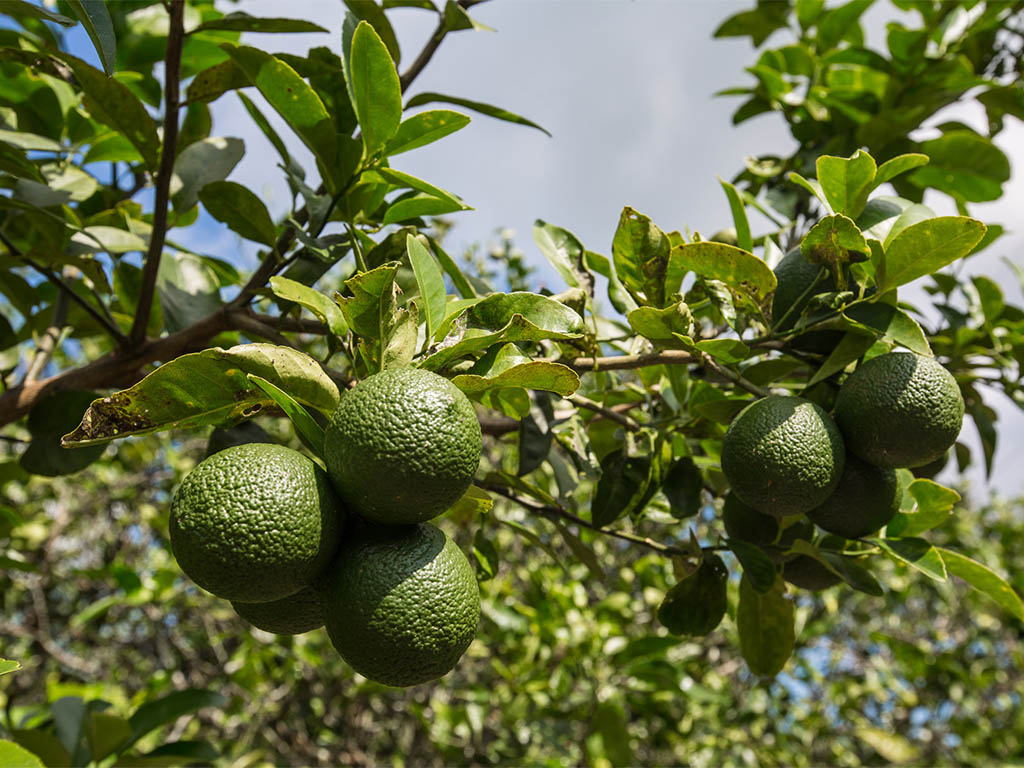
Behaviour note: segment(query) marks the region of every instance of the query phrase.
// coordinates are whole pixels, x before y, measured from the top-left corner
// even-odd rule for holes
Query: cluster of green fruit
[[[170,542],[181,569],[199,586],[231,602],[236,613],[256,627],[276,634],[298,634],[324,626],[336,650],[358,673],[383,684],[406,687],[438,678],[453,668],[475,636],[481,609],[474,569],[457,545],[440,529],[426,522],[444,512],[467,491],[481,459],[482,435],[472,404],[450,381],[433,373],[410,368],[388,370],[363,380],[343,397],[325,432],[324,454],[327,472],[307,456],[283,446],[253,443],[228,448],[205,459],[184,479],[171,505]]]
[[[896,469],[922,467],[942,457],[959,436],[965,405],[954,377],[934,359],[909,352],[888,352],[864,361],[845,379],[837,394],[832,416],[818,404],[800,397],[775,395],[756,400],[735,416],[724,438],[721,460],[723,471],[732,488],[723,505],[723,519],[728,537],[771,547],[780,554],[789,548],[796,539],[812,540],[815,525],[831,535],[853,540],[874,533],[886,525],[900,508],[903,492]],[[798,316],[820,269],[806,262],[797,251],[789,254],[775,271],[780,280],[775,306]],[[810,555],[789,556],[782,566],[783,578],[797,586],[818,591],[838,583],[841,578]],[[799,338],[805,344],[828,344],[831,340],[820,336]]]

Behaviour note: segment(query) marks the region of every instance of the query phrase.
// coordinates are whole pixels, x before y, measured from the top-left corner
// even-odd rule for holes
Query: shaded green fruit
[[[324,458],[331,478],[349,509],[374,522],[389,524],[411,524],[437,517],[458,500],[469,487],[480,462],[482,443],[481,429],[473,407],[466,395],[446,378],[421,369],[403,368],[383,371],[360,382],[354,389],[344,394],[326,430]]]
[[[915,478],[919,478],[932,479],[942,471],[949,462],[950,453],[948,450],[936,459],[926,464],[911,469],[912,473]]]
[[[786,562],[783,566],[783,579],[800,588],[812,591],[821,591],[841,583],[842,579],[827,568],[816,559],[807,555],[801,555]]]
[[[220,598],[245,602],[268,602],[294,594],[307,585],[325,568],[336,550],[344,524],[343,513],[326,473],[310,459],[292,449],[277,445],[254,443],[229,448],[202,461],[183,481],[172,501],[169,526],[172,549],[181,568],[194,582]]]
[[[702,636],[708,634],[718,626],[726,612],[728,571],[723,560],[716,554],[703,559],[696,570],[669,590],[658,610],[658,619],[672,634]]]
[[[479,620],[480,604],[476,576],[467,558],[449,537],[433,525],[399,526],[377,526],[362,524],[350,531],[321,584],[325,624],[333,645],[345,661],[362,675],[383,685],[412,686],[441,677],[451,670],[474,638]]]
[[[756,544],[767,544],[774,541],[779,531],[779,523],[776,517],[762,513],[745,504],[733,493],[728,493],[724,499],[722,514],[724,526],[728,537]]]
[[[941,457],[955,441],[961,429],[964,412],[964,402],[954,377],[934,359],[907,352],[892,352],[873,358],[862,364],[846,379],[837,397],[835,415],[849,451],[871,464],[889,468],[922,466]]]
[[[820,277],[821,266],[806,261],[798,247],[789,251],[774,269],[777,283],[772,305],[772,323],[776,331],[784,331],[792,329],[800,319],[810,300],[815,294],[837,291],[836,282],[830,271],[826,269]],[[832,330],[815,330],[798,335],[790,340],[790,344],[794,349],[821,354],[829,354],[843,336],[843,332]]]
[[[722,467],[735,495],[746,504],[763,513],[779,517],[805,513],[822,503],[835,489],[842,471],[845,454],[842,438],[835,424],[820,406],[798,397],[771,396],[757,400],[742,410],[731,423],[724,439],[721,461]]]
[[[820,506],[808,513],[808,518],[823,530],[848,539],[858,538],[875,532],[888,523],[899,509],[902,498],[902,491],[897,473],[894,469],[878,467],[863,461],[851,453],[847,455],[840,481],[834,493]]]
[[[260,603],[250,603],[232,602],[232,606],[238,615],[252,625],[267,632],[282,635],[302,634],[321,627],[324,623],[323,614],[318,591],[309,586],[292,595],[275,601]]]

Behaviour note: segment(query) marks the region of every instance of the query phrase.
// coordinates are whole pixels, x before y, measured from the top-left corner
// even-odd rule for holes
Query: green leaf
[[[385,335],[381,327],[394,305],[394,278],[399,266],[397,262],[389,262],[379,267],[359,274],[346,280],[345,284],[353,296],[345,298],[335,297],[344,313],[349,326],[360,336],[373,339],[381,339]]]
[[[743,200],[740,193],[734,185],[719,178],[719,182],[726,194],[728,200],[736,234],[736,246],[745,251],[753,251],[753,242]]]
[[[236,11],[217,19],[212,19],[203,23],[191,30],[189,34],[212,30],[218,30],[244,32],[269,33],[308,33],[315,32],[326,33],[330,31],[310,21],[285,18],[264,18],[254,17],[244,12]]]
[[[658,609],[657,618],[671,633],[679,635],[704,636],[713,631],[720,623],[726,612],[727,602],[728,570],[720,557],[712,554],[703,558],[696,570],[670,589]]]
[[[382,223],[386,225],[428,216],[437,216],[469,209],[465,204],[452,197],[441,198],[427,193],[419,194],[402,198],[390,205],[385,213]]]
[[[1008,158],[990,139],[968,130],[952,130],[938,138],[922,142],[920,150],[930,158],[929,164],[914,171],[908,178],[911,183],[922,188],[933,188],[968,202],[983,202],[995,200],[1002,196],[1004,183],[1009,180],[1011,171]]]
[[[891,223],[883,241],[883,251],[889,248],[892,242],[903,230],[912,225],[926,220],[936,218],[935,212],[927,206],[920,204],[911,204],[902,210],[897,218]]]
[[[775,275],[765,262],[754,255],[734,246],[710,241],[702,241],[672,247],[669,261],[666,293],[678,293],[685,272],[691,271],[702,277],[721,281],[734,291],[748,298],[755,306],[763,308],[769,295],[775,290],[777,283]]]
[[[402,109],[401,86],[394,62],[386,46],[370,23],[362,20],[356,28],[351,41],[348,86],[352,105],[363,134],[363,140],[366,156],[372,156],[396,135],[401,121]]]
[[[408,367],[415,356],[418,336],[418,309],[416,304],[411,304],[404,308],[395,308],[391,314],[385,318],[385,327],[383,339],[383,347],[381,355],[381,369],[400,367]]]
[[[420,363],[425,369],[436,371],[458,358],[470,353],[484,350],[493,345],[516,341],[537,341],[547,339],[563,340],[579,338],[583,331],[583,320],[574,310],[550,298],[526,292],[515,292],[507,294],[493,294],[463,312],[453,325],[453,330],[440,349]]]
[[[348,333],[348,326],[343,312],[329,297],[296,281],[280,276],[270,277],[270,286],[275,295],[285,300],[294,302],[304,307],[313,313],[335,336],[342,337]]]
[[[457,31],[471,29],[479,31],[495,31],[494,29],[475,20],[469,14],[461,5],[453,0],[447,0],[444,10],[444,15],[446,27],[450,31]]]
[[[484,103],[456,97],[449,96],[433,92],[425,92],[415,96],[406,103],[405,110],[430,103],[446,103],[464,107],[497,119],[538,129],[549,136],[552,134],[536,123],[502,108]]]
[[[548,457],[554,441],[554,436],[551,430],[540,425],[528,409],[521,417],[517,433],[518,463],[516,474],[521,478],[539,468]]]
[[[851,0],[843,5],[828,10],[821,16],[817,23],[818,37],[822,50],[834,48],[849,32],[850,27],[857,24],[861,16],[875,0]]]
[[[44,7],[24,0],[5,0],[3,12],[9,15],[27,16],[56,23],[66,27],[72,27],[77,24],[74,20],[57,12],[51,11]]]
[[[496,577],[500,566],[500,557],[491,540],[483,528],[479,528],[474,535],[472,553],[477,566],[477,581],[486,581]]]
[[[660,308],[665,306],[669,292],[666,287],[666,281],[671,245],[667,236],[646,216],[627,206],[622,212],[613,240],[612,248],[615,271],[621,282],[639,304]]]
[[[397,37],[388,17],[375,0],[344,0],[345,4],[355,17],[371,24],[386,46],[396,66],[400,63],[401,55]],[[388,7],[385,2],[384,7]]]
[[[875,188],[906,172],[928,164],[929,160],[928,156],[920,153],[908,153],[893,157],[879,166],[871,187]]]
[[[914,537],[902,538],[870,539],[897,560],[903,562],[920,571],[936,581],[946,581],[946,568],[938,551],[923,539]]]
[[[135,743],[142,737],[160,727],[172,723],[183,716],[205,708],[223,708],[228,702],[221,694],[210,691],[198,689],[187,689],[174,692],[162,698],[147,702],[138,708],[131,717],[132,736],[128,746]]]
[[[493,506],[493,499],[489,493],[475,485],[471,485],[462,497],[449,508],[449,513],[457,520],[470,520],[490,511]]]
[[[741,341],[737,339],[711,339],[697,342],[695,348],[716,359],[726,363],[736,363],[741,362],[749,358],[751,354],[751,349]]]
[[[20,662],[16,661],[4,659],[0,659],[0,676],[8,674],[21,668]]]
[[[693,318],[688,306],[683,302],[678,302],[662,309],[651,307],[640,307],[628,313],[627,320],[635,332],[646,338],[664,345],[679,346],[677,335],[689,336],[693,328]]]
[[[128,87],[116,80],[107,76],[85,62],[68,53],[53,53],[70,66],[86,96],[86,107],[93,118],[124,135],[140,153],[148,170],[155,173],[158,169],[160,158],[160,141],[155,122],[141,102]],[[99,5],[101,0],[94,0]]]
[[[890,731],[872,727],[865,726],[855,729],[856,736],[866,743],[880,755],[886,762],[897,765],[914,762],[919,759],[920,753],[906,738]]]
[[[774,563],[759,547],[751,543],[737,539],[729,539],[728,544],[731,551],[735,554],[743,569],[744,579],[749,581],[755,591],[762,593],[768,593],[778,581]]]
[[[859,303],[845,309],[844,314],[847,318],[880,334],[884,341],[901,345],[920,355],[931,357],[933,356],[929,343],[919,324],[903,310],[889,304],[879,303]]]
[[[943,548],[937,548],[948,572],[964,580],[972,587],[992,599],[1002,608],[1019,620],[1024,621],[1024,603],[1021,598],[1003,578],[986,566],[959,553]]]
[[[617,312],[626,315],[637,308],[637,304],[626,290],[614,272],[611,261],[607,257],[587,249],[584,253],[584,264],[587,268],[608,279],[608,297]]]
[[[910,513],[898,512],[886,527],[886,537],[910,537],[917,536],[938,526],[950,517],[954,505],[962,497],[955,491],[945,487],[929,479],[920,478],[913,481],[907,490],[916,503],[916,508]]]
[[[375,171],[364,174],[363,179],[371,182],[375,177],[379,177],[385,181],[400,187],[405,187],[422,192],[428,195],[460,205],[462,210],[470,209],[456,195],[409,174],[390,168],[380,168]]]
[[[807,383],[809,387],[843,370],[852,362],[858,359],[877,342],[875,336],[855,331],[851,331],[846,333],[812,377]]]
[[[662,491],[669,502],[671,514],[678,519],[684,519],[694,516],[701,510],[703,503],[702,493],[703,487],[703,476],[692,458],[688,457],[682,457],[675,461],[665,475],[662,485]]]
[[[249,87],[252,83],[246,73],[233,60],[229,59],[201,71],[193,78],[186,91],[186,97],[189,102],[212,102],[228,91]]]
[[[211,215],[244,238],[258,242],[273,248],[276,241],[276,230],[270,215],[262,201],[248,188],[235,182],[223,181],[215,181],[205,185],[198,193],[198,198]]]
[[[465,127],[471,121],[468,116],[449,110],[429,110],[410,117],[401,122],[395,134],[388,142],[385,148],[385,154],[390,157],[430,144]]]
[[[134,755],[129,756],[126,762],[135,768],[176,768],[183,765],[207,765],[214,764],[221,755],[215,748],[205,741],[180,740],[164,744],[143,755],[138,756]]]
[[[548,261],[570,287],[586,287],[593,282],[584,265],[585,250],[581,242],[572,232],[537,219],[534,223],[533,236],[535,242]]]
[[[116,37],[111,19],[104,0],[66,0],[67,4],[82,23],[99,56],[106,75],[112,75],[116,67]]]
[[[334,123],[323,102],[314,90],[287,64],[271,55],[257,49],[245,46],[236,47],[226,44],[222,47],[278,113],[289,125],[312,152],[324,169],[332,169],[337,153],[336,146],[337,142]],[[328,174],[324,177],[329,180],[332,175]]]
[[[176,210],[186,211],[196,204],[199,198],[199,192],[208,183],[225,179],[245,154],[245,144],[240,138],[209,137],[190,144],[178,156],[175,162],[170,188],[171,197]]]
[[[831,552],[816,550],[816,557],[824,562],[849,585],[855,589],[869,595],[880,597],[884,595],[884,591],[879,583],[863,563],[853,558],[844,556]],[[794,545],[800,544],[802,540],[797,540]]]
[[[650,456],[630,456],[620,448],[607,456],[601,462],[601,474],[591,505],[591,519],[595,526],[606,526],[625,516],[642,511],[639,504],[649,497],[647,492],[649,487],[652,461]]]
[[[792,182],[802,187],[816,197],[822,204],[829,213],[831,213],[831,206],[823,192],[821,186],[817,180],[809,180],[798,173],[794,172],[790,172],[787,178]]]
[[[78,427],[61,441],[65,446],[97,444],[117,438],[173,428],[191,428],[203,426],[230,426],[253,416],[275,402],[250,382],[247,374],[254,374],[271,382],[288,393],[299,402],[327,414],[333,413],[339,400],[338,388],[314,359],[294,349],[262,343],[251,343],[226,349],[214,348],[181,356],[161,366],[132,387],[92,403]]]
[[[871,155],[859,149],[855,154],[848,158],[844,158],[825,155],[818,157],[816,164],[818,181],[834,212],[845,215],[852,219],[860,215],[865,206],[876,175],[876,164]]]
[[[472,285],[462,272],[456,263],[435,240],[429,239],[431,248],[444,270],[451,279],[455,288],[463,299],[468,299],[475,298],[477,294]]]
[[[571,395],[579,388],[580,382],[578,374],[570,368],[559,363],[531,360],[520,353],[514,344],[507,344],[499,348],[490,367],[484,373],[477,373],[478,366],[474,366],[471,373],[455,375],[451,381],[474,400],[489,390],[513,387],[554,392],[564,397]]]
[[[131,739],[132,731],[128,719],[106,712],[91,711],[87,716],[85,722],[85,735],[93,760],[97,762],[124,748]]]
[[[286,392],[260,376],[249,374],[247,379],[260,389],[278,405],[293,424],[302,443],[318,458],[323,459],[324,430],[303,407]]]
[[[783,669],[792,653],[795,644],[794,603],[787,597],[785,583],[777,578],[771,589],[763,593],[757,591],[745,573],[741,581],[736,620],[742,654],[751,672],[759,677],[774,677]]]
[[[26,132],[22,132],[4,129],[0,129],[0,141],[15,147],[26,150],[34,150],[52,152],[60,152],[64,149],[60,143],[50,138]]]
[[[842,265],[855,261],[864,260],[871,251],[863,235],[852,219],[842,214],[835,214],[821,218],[801,241],[801,253],[811,264],[828,265],[835,275]],[[846,289],[844,285],[839,285],[840,290]]]
[[[157,277],[157,289],[164,321],[168,330],[172,332],[185,328],[219,310],[222,306],[217,275],[200,257],[188,253],[165,252],[160,262]]]
[[[0,739],[0,764],[8,768],[46,768],[43,762],[34,754],[15,743],[4,739]]]
[[[882,269],[875,272],[880,294],[923,276],[933,273],[970,253],[985,235],[986,227],[982,222],[964,216],[948,216],[928,219],[907,227],[896,236],[886,249]]]
[[[76,427],[92,401],[98,397],[97,393],[86,391],[63,391],[41,399],[28,415],[27,426],[32,440],[18,461],[25,471],[37,475],[51,477],[74,474],[93,463],[103,454],[105,447],[101,446],[70,450],[61,446],[61,437]]]

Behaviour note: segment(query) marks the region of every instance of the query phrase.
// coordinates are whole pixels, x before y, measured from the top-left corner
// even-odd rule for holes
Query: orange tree
[[[4,465],[5,635],[12,636],[8,706],[6,751],[51,763],[201,761],[266,742],[284,761],[326,760],[311,720],[342,724],[322,680],[298,672],[296,692],[276,685],[273,695],[303,707],[304,732],[293,738],[277,719],[257,736],[223,714],[210,720],[226,733],[216,749],[166,725],[202,707],[224,710],[269,678],[280,656],[319,663],[319,646],[247,635],[181,579],[168,550],[164,509],[181,473],[199,459],[210,428],[209,452],[232,443],[269,439],[322,455],[323,427],[345,389],[385,368],[414,366],[446,376],[476,403],[486,442],[475,484],[442,523],[473,557],[483,587],[485,620],[532,649],[531,621],[554,648],[594,597],[593,626],[658,614],[603,648],[573,647],[574,672],[626,688],[626,698],[595,687],[588,702],[573,704],[571,671],[545,682],[567,692],[566,724],[542,731],[553,741],[576,735],[590,759],[670,761],[682,744],[665,735],[633,753],[630,688],[659,695],[688,688],[724,723],[723,672],[706,687],[667,669],[682,647],[697,647],[713,661],[738,648],[748,670],[740,681],[822,670],[799,650],[831,603],[804,590],[787,566],[800,561],[872,614],[872,601],[899,617],[915,593],[933,595],[932,584],[958,578],[988,598],[1010,628],[1024,617],[1012,557],[951,533],[960,494],[929,479],[939,466],[897,470],[901,491],[884,531],[849,539],[816,529],[799,512],[775,518],[763,537],[727,531],[719,512],[731,484],[720,461],[728,426],[744,408],[767,397],[800,396],[827,416],[845,379],[866,362],[899,348],[940,362],[953,376],[990,466],[998,429],[981,393],[994,388],[1021,404],[1022,313],[989,277],[960,278],[956,266],[998,240],[1002,228],[970,217],[969,206],[1000,197],[1010,166],[992,137],[1024,112],[1020,75],[1021,3],[895,3],[920,23],[891,23],[883,52],[865,47],[859,18],[871,3],[762,3],[725,21],[716,34],[750,36],[757,47],[784,29],[794,40],[760,54],[734,121],[778,111],[799,144],[790,157],[755,156],[723,189],[732,212],[731,230],[702,238],[696,221],[661,226],[626,207],[605,254],[587,248],[567,229],[538,220],[533,239],[566,284],[559,294],[529,292],[528,270],[507,259],[514,291],[496,291],[486,270],[444,251],[445,217],[469,208],[460,197],[400,170],[402,155],[458,132],[474,113],[539,127],[501,108],[439,93],[415,93],[414,82],[448,34],[474,30],[473,2],[349,2],[340,47],[277,55],[239,42],[242,32],[317,32],[315,22],[224,13],[211,3],[164,3],[6,4],[0,118],[3,382],[0,409],[9,459]],[[547,652],[507,647],[485,626],[492,653],[472,647],[439,699],[431,693],[403,700],[443,759],[458,760],[494,726],[481,720],[488,690],[480,666],[558,664]],[[276,150],[293,197],[287,214],[275,221],[257,195],[228,177],[246,149],[240,139],[215,135],[209,104],[237,97]],[[259,268],[244,276],[227,257],[185,248],[175,234],[195,224],[200,209],[262,249]],[[838,735],[896,761],[914,753],[915,745],[879,726],[886,718],[846,709]],[[387,12],[404,5],[437,14],[437,28],[412,63],[404,63]],[[961,99],[981,102],[990,119],[988,136],[958,122],[940,123],[938,137],[919,141],[917,128]],[[149,673],[119,682],[121,700],[98,683],[108,658],[98,648],[122,632],[116,643]],[[782,312],[776,267],[795,248],[813,277]],[[534,607],[508,596],[507,557],[553,557],[573,579],[546,569],[516,574]],[[86,470],[82,487],[112,524],[85,526],[73,504],[75,482],[55,478]],[[102,68],[69,53],[60,30],[84,25]],[[387,750],[368,728],[359,744],[329,741],[351,761]],[[494,754],[512,760],[546,756],[493,732]],[[902,302],[899,290],[913,283],[926,287],[935,309]],[[882,641],[845,626],[820,637],[850,636],[857,654]],[[254,88],[290,128],[282,137],[250,97]],[[768,721],[781,760],[798,731]],[[604,652],[629,671],[625,681],[587,660]],[[398,720],[389,733],[413,754],[419,742]],[[951,197],[959,215],[939,217],[926,203]],[[907,667],[920,661],[886,634],[886,643]],[[68,571],[69,542],[94,549]],[[317,165],[303,169],[290,150],[300,141]],[[750,210],[772,222],[771,232],[754,233]],[[1013,754],[1013,740],[971,746]],[[959,442],[953,451],[961,469],[973,459]],[[749,747],[723,739],[712,755]],[[544,593],[567,612],[545,609]]]

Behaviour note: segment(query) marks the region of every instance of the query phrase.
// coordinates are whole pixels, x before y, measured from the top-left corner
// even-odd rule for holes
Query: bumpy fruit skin
[[[330,476],[348,508],[371,521],[386,524],[413,524],[437,517],[460,498],[470,486],[481,457],[482,433],[472,405],[464,393],[446,378],[421,369],[403,368],[383,371],[365,379],[343,397],[325,433],[325,460]]]
[[[816,559],[807,555],[801,555],[786,562],[783,567],[783,576],[784,580],[800,588],[812,591],[821,591],[841,583],[841,578],[829,570]]]
[[[402,687],[416,685],[441,677],[452,669],[474,638],[479,621],[480,601],[475,572],[466,557],[450,538],[434,525],[398,526],[377,526],[362,524],[350,532],[320,584],[325,623],[331,641],[343,659],[362,675],[381,684]]]
[[[835,279],[827,269],[824,277],[818,280],[820,266],[806,261],[798,247],[789,251],[774,269],[777,285],[772,304],[772,321],[774,326],[785,316],[785,320],[775,330],[785,331],[793,328],[800,319],[803,312],[813,295],[837,290]],[[822,354],[829,354],[843,336],[843,332],[831,330],[815,330],[801,334],[790,340],[791,346],[799,350]]]
[[[756,544],[767,544],[774,541],[779,531],[779,522],[776,517],[762,513],[745,504],[733,493],[725,495],[722,512],[722,517],[727,536],[731,539],[737,539]]]
[[[873,358],[859,366],[844,382],[836,401],[835,416],[849,451],[869,463],[889,468],[922,466],[937,459],[954,443],[961,429],[964,412],[964,403],[954,377],[934,359],[907,352],[892,352]]]
[[[805,513],[819,505],[834,491],[842,472],[845,454],[842,438],[835,424],[820,406],[799,397],[770,396],[756,401],[742,410],[731,423],[724,439],[721,461],[723,471],[730,483],[733,493],[743,502],[760,512],[779,517]]]
[[[293,595],[274,601],[262,603],[250,603],[232,602],[232,606],[237,614],[251,625],[270,633],[282,635],[304,634],[324,625],[323,612],[318,591],[311,587],[306,587]]]
[[[326,567],[336,550],[344,525],[344,514],[325,472],[306,456],[284,446],[254,443],[228,448],[202,461],[183,481],[172,501],[169,526],[172,549],[181,568],[194,582],[220,598],[251,603],[272,601],[294,594],[307,585]]]
[[[808,518],[823,530],[848,539],[858,538],[875,532],[890,521],[899,509],[902,496],[902,490],[897,473],[893,469],[878,467],[861,460],[848,452],[840,481],[834,493],[820,506],[808,513]]]

